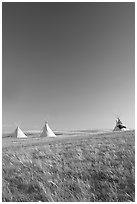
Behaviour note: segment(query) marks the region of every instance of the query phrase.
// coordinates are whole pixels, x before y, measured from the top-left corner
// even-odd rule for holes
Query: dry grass
[[[71,202],[95,202],[99,201],[104,202],[122,202],[135,201],[135,169],[134,161],[135,157],[134,150],[134,139],[135,135],[134,131],[129,131],[127,132],[106,134],[90,135],[75,137],[71,136],[64,139],[62,138],[37,140],[34,139],[31,146],[31,139],[13,144],[10,140],[10,147],[3,141],[3,184],[2,196],[3,201],[12,202],[46,201],[53,202],[63,202],[67,201]]]

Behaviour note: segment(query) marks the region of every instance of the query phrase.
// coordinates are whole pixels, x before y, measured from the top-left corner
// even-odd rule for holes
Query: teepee
[[[24,138],[28,138],[27,137],[19,127],[17,127],[13,135],[13,137],[20,138],[20,139]]]
[[[113,130],[114,131],[120,131],[128,129],[125,127],[127,126],[124,126],[120,119],[119,120],[119,116],[116,121],[116,125]]]
[[[41,132],[40,137],[56,137],[56,136],[52,130],[50,128],[47,121],[46,123],[45,121],[45,124],[43,128],[42,133]]]

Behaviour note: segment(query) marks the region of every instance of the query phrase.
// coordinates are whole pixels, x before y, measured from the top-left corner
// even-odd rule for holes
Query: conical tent
[[[114,131],[118,131],[127,130],[126,126],[124,126],[120,119],[119,120],[119,116],[118,119],[116,121],[116,125],[113,130]]]
[[[13,135],[13,137],[20,138],[20,139],[23,138],[27,138],[27,137],[19,127],[17,127]]]
[[[42,133],[41,132],[40,137],[56,137],[56,136],[52,130],[50,128],[47,121],[46,123],[45,121],[45,125],[44,125]]]

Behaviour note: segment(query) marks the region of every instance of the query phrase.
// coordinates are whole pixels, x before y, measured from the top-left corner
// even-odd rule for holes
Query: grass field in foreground
[[[34,138],[31,146],[31,139],[25,141],[16,139],[18,142],[13,145],[11,140],[3,139],[3,148],[2,163],[3,167],[2,196],[2,201],[19,202],[39,201],[52,202],[67,202],[65,201],[73,202],[77,201],[86,202],[95,202],[99,201],[106,202],[126,202],[135,201],[135,131],[129,131],[125,132],[90,135],[89,133],[78,137],[72,135],[64,138],[59,137],[59,138],[36,140]],[[7,145],[9,140],[10,145]]]

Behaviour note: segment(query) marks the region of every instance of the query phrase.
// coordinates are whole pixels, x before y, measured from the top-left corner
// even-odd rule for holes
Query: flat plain
[[[40,201],[45,202],[135,202],[135,131],[95,133],[88,131],[72,131],[60,134],[55,138],[41,138],[37,135],[28,135],[28,139],[21,139],[6,137],[2,139],[2,200],[6,202],[36,202]]]

